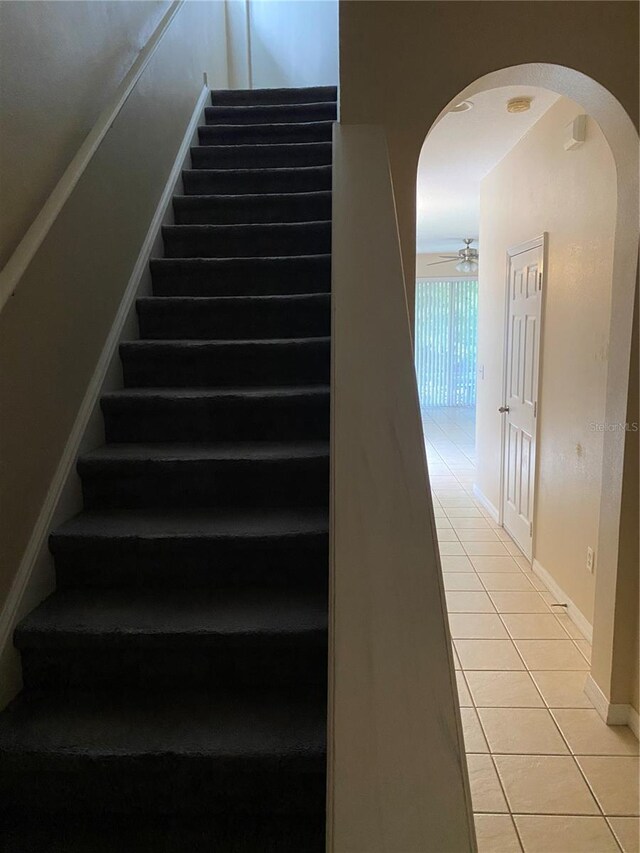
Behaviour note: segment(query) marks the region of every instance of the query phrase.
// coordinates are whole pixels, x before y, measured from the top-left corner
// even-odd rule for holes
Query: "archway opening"
[[[637,135],[626,113],[607,91],[584,75],[558,66],[532,65],[503,69],[478,80],[454,97],[430,130],[421,153],[417,180],[416,364],[452,635],[459,660],[461,694],[469,704],[469,727],[500,752],[496,719],[518,726],[523,701],[573,750],[569,709],[638,728],[637,657],[616,646],[616,636],[633,637],[634,628],[618,620],[637,621],[637,607],[619,608],[620,601],[637,600],[637,578],[623,564],[630,551],[620,539],[621,518],[638,496],[622,488],[626,438],[635,426],[628,416],[629,368],[637,257]],[[465,237],[480,255],[466,264]],[[477,283],[477,303],[464,302]],[[615,666],[620,655],[629,661],[626,667]]]

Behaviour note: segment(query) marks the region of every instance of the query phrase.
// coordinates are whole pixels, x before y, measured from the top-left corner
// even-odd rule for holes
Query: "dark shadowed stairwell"
[[[64,851],[70,853],[193,851],[307,852],[324,850],[329,456],[331,126],[336,110],[336,88],[215,92],[183,179],[184,194],[174,197],[175,224],[164,227],[165,258],[152,259],[153,295],[138,300],[140,338],[120,346],[125,388],[102,397],[107,444],[79,459],[85,510],[52,533],[50,542],[58,589],[18,625],[14,640],[22,656],[25,689],[0,716],[0,810],[4,851]]]

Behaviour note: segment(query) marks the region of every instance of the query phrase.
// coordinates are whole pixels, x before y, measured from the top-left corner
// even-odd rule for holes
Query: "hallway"
[[[562,611],[506,533],[474,496],[474,408],[434,408],[423,410],[425,440],[452,639],[470,779],[480,853],[639,853],[638,742],[628,727],[607,727],[583,692],[591,646]]]

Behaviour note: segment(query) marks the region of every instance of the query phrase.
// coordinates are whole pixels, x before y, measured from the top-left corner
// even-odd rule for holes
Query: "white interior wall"
[[[544,309],[539,408],[538,474],[534,530],[534,557],[591,623],[594,615],[595,577],[585,568],[587,546],[596,549],[596,573],[611,568],[598,565],[598,529],[603,452],[603,434],[596,425],[604,422],[614,235],[617,197],[615,167],[611,151],[597,123],[588,118],[586,143],[574,151],[564,151],[565,126],[583,109],[565,97],[556,103],[520,142],[482,182],[480,232],[482,259],[479,276],[479,315],[478,366],[484,369],[484,378],[478,381],[477,412],[477,483],[482,493],[498,508],[500,500],[501,416],[497,410],[503,398],[506,249],[548,231],[549,251]]]
[[[227,0],[227,27],[229,43],[229,77],[231,88],[259,88],[338,85],[338,0]]]

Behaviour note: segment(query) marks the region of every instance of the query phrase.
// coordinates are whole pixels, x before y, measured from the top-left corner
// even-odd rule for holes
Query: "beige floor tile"
[[[481,512],[475,507],[462,507],[447,507],[445,511],[447,515],[450,519],[467,518],[479,518],[483,517]]]
[[[531,671],[531,674],[547,705],[552,708],[592,708],[592,704],[585,694],[584,689],[587,673],[580,671],[551,671]]]
[[[465,748],[466,753],[488,753],[489,751],[486,740],[479,722],[476,711],[472,708],[460,708],[462,722]]]
[[[522,556],[522,553],[518,546],[512,541],[504,542],[508,553],[514,556]]]
[[[439,519],[443,518],[447,518],[446,514],[443,509],[436,506],[435,508],[434,506],[434,518]]]
[[[458,696],[460,707],[472,707],[473,705],[472,699],[465,678],[463,671],[455,671]]]
[[[436,530],[443,530],[452,529],[452,526],[449,520],[445,518],[434,517],[435,519],[435,524]]]
[[[529,581],[522,572],[500,572],[496,573],[490,572],[478,572],[480,578],[485,588],[489,591],[530,591],[532,587]]]
[[[523,670],[524,666],[511,640],[471,639],[462,639],[454,641],[463,670]]]
[[[575,639],[584,639],[584,638],[581,632],[570,617],[564,612],[557,612],[558,608],[554,608],[556,617],[564,629],[569,635],[571,637]]]
[[[575,645],[576,645],[581,653],[590,664],[591,661],[592,649],[591,645],[587,640],[574,640]]]
[[[465,554],[461,542],[440,542],[439,546],[440,556],[465,556]]]
[[[458,530],[457,533],[461,542],[496,542],[498,541],[494,531],[488,528],[482,529],[472,529]]]
[[[454,639],[509,639],[507,632],[498,614],[450,613],[449,618],[449,623],[451,634]]]
[[[443,577],[445,590],[470,591],[474,590],[479,591],[483,591],[483,586],[478,576],[475,572],[445,572]]]
[[[532,571],[532,565],[530,560],[525,557],[522,554],[514,556],[514,558],[521,568],[528,571]]]
[[[511,637],[515,639],[568,639],[565,631],[553,614],[503,614],[502,619]]]
[[[443,507],[448,508],[454,508],[458,507],[469,508],[477,508],[475,503],[472,499],[465,497],[460,498],[445,498],[440,501]]]
[[[478,711],[492,752],[514,754],[564,754],[569,752],[559,733],[549,712],[544,709],[483,708]]]
[[[489,595],[498,612],[503,613],[548,613],[549,609],[540,595],[536,592],[494,592]]]
[[[521,853],[521,847],[510,815],[501,815],[479,814],[474,816],[478,848],[478,853]]]
[[[499,539],[503,540],[502,541],[514,544],[513,541],[508,533],[504,528],[501,528],[496,531]]]
[[[458,537],[456,533],[453,529],[448,529],[436,528],[437,534],[437,538],[438,542],[447,542],[451,541],[456,542],[458,541]]]
[[[537,591],[542,592],[548,592],[547,588],[544,583],[534,572],[529,570],[525,568],[520,567],[521,570],[530,581],[532,585]]]
[[[608,821],[624,852],[625,853],[640,853],[640,819],[631,817],[610,817]]]
[[[548,591],[541,591],[540,594],[549,607],[554,607],[557,612],[562,612],[563,608],[559,605],[562,604]]]
[[[495,755],[495,761],[507,798],[512,813],[535,814],[546,814],[599,815],[600,811],[572,756],[526,755]]]
[[[459,660],[457,653],[453,647],[454,665],[454,667],[456,671],[458,671],[462,670],[462,667]]]
[[[490,599],[486,592],[454,592],[446,592],[447,609],[452,613],[461,612],[478,613],[495,612],[494,608]]]
[[[459,555],[453,555],[451,556],[441,556],[441,563],[443,572],[473,572],[474,570],[472,565],[468,557]]]
[[[522,574],[512,557],[508,556],[492,555],[477,555],[470,558],[475,569],[480,572],[495,573]],[[532,589],[529,584],[528,589]]]
[[[466,553],[472,556],[509,556],[503,544],[497,540],[492,541],[466,542],[464,546]]]
[[[528,673],[519,671],[469,671],[466,676],[468,685],[475,705],[479,707],[503,707],[507,708],[524,707],[531,708],[544,707],[544,703]]]
[[[482,754],[468,754],[467,761],[473,808],[474,812],[503,813],[508,811],[507,805],[491,756]]]
[[[639,785],[640,763],[639,757],[621,756],[578,756],[578,761],[605,815],[634,816],[640,815],[640,794]]]
[[[579,755],[638,755],[638,741],[627,726],[607,726],[595,710],[559,709],[552,712],[573,753]]]
[[[457,530],[470,529],[489,529],[489,522],[483,517],[479,517],[477,518],[459,518],[452,521],[453,528]]]
[[[555,816],[537,815],[523,816],[515,815],[514,819],[523,844],[525,853],[619,853],[615,840],[603,817],[587,816]]]
[[[588,670],[589,666],[587,662],[577,649],[572,640],[528,640],[523,639],[514,641],[529,670]]]

